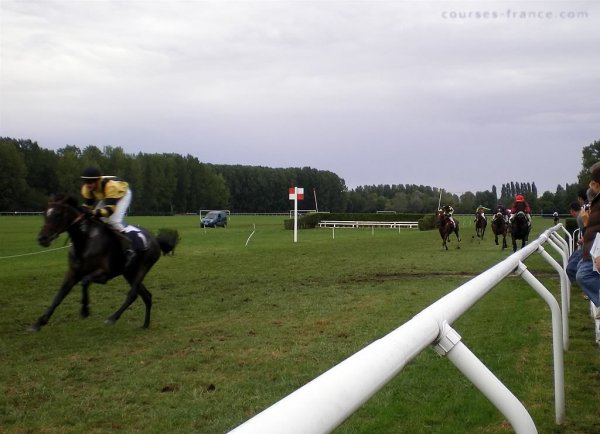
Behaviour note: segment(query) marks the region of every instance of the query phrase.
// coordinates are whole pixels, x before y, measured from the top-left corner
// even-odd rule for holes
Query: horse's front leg
[[[61,287],[58,292],[55,296],[50,306],[46,310],[43,315],[39,317],[35,323],[30,326],[29,331],[39,331],[42,326],[46,325],[51,317],[55,310],[69,293],[78,280],[77,275],[71,270],[66,273],[62,283]]]

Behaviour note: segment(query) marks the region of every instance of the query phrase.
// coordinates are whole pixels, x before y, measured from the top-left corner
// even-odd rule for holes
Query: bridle
[[[46,218],[50,210],[56,207],[62,208],[72,212],[76,214],[76,216],[71,222],[66,225],[64,231],[82,221],[86,216],[86,214],[78,209],[78,208],[70,204],[66,203],[62,201],[52,201],[48,203],[46,211]]]

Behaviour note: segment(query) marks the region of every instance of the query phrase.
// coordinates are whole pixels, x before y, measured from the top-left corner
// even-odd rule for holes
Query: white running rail
[[[562,424],[565,414],[563,350],[568,346],[567,318],[570,287],[565,271],[566,259],[571,253],[571,235],[559,224],[546,231],[525,247],[448,294],[387,335],[366,347],[236,428],[230,432],[236,434],[319,434],[331,432],[358,409],[397,374],[422,351],[431,346],[440,354],[447,357],[504,415],[518,434],[538,433],[533,421],[523,405],[461,341],[461,337],[450,325],[506,277],[516,272],[543,298],[550,307],[552,325],[556,424]],[[537,252],[559,272],[561,279],[561,308],[555,298],[527,269],[523,262],[528,257]],[[544,244],[548,244],[563,257],[563,265],[558,264],[544,249]],[[561,228],[568,238],[569,243],[556,234]]]

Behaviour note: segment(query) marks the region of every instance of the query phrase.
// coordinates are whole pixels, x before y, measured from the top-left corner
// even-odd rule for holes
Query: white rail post
[[[566,352],[569,346],[569,320],[568,315],[569,311],[568,290],[567,277],[565,271],[555,259],[546,252],[543,246],[539,246],[538,251],[542,256],[560,275],[561,286],[560,290],[561,300],[562,326],[563,334],[563,347]]]
[[[566,274],[566,270],[568,263],[568,258],[566,254],[565,250],[561,250],[559,246],[554,242],[552,238],[548,238],[547,242],[551,246],[561,255],[563,262],[562,273],[559,272],[561,277],[561,290],[563,283],[566,290],[566,295],[565,293],[566,301],[566,310],[567,318],[570,311],[570,301],[571,287],[570,282]],[[565,309],[565,305],[563,303],[563,309]]]
[[[548,241],[554,243],[559,246],[558,250],[562,252],[561,255],[563,259],[563,267],[566,268],[568,263],[568,258],[570,254],[569,251],[570,250],[567,241],[557,235],[556,232],[550,234]]]
[[[443,331],[439,340],[434,347],[437,353],[448,358],[496,407],[509,421],[517,434],[529,434],[538,432],[531,417],[523,405],[512,393],[461,341],[461,336],[445,322],[443,326]]]
[[[550,307],[552,320],[553,351],[554,359],[554,377],[555,399],[555,413],[556,423],[560,425],[564,421],[565,413],[564,371],[561,313],[558,303],[553,296],[535,276],[528,271],[526,266],[520,261],[516,272],[543,298]]]

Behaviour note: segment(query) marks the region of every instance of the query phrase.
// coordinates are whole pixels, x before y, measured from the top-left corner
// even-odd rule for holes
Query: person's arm
[[[590,211],[583,208],[582,208],[580,212],[580,217],[583,224],[584,228],[588,226],[587,225],[589,219],[589,215]]]

